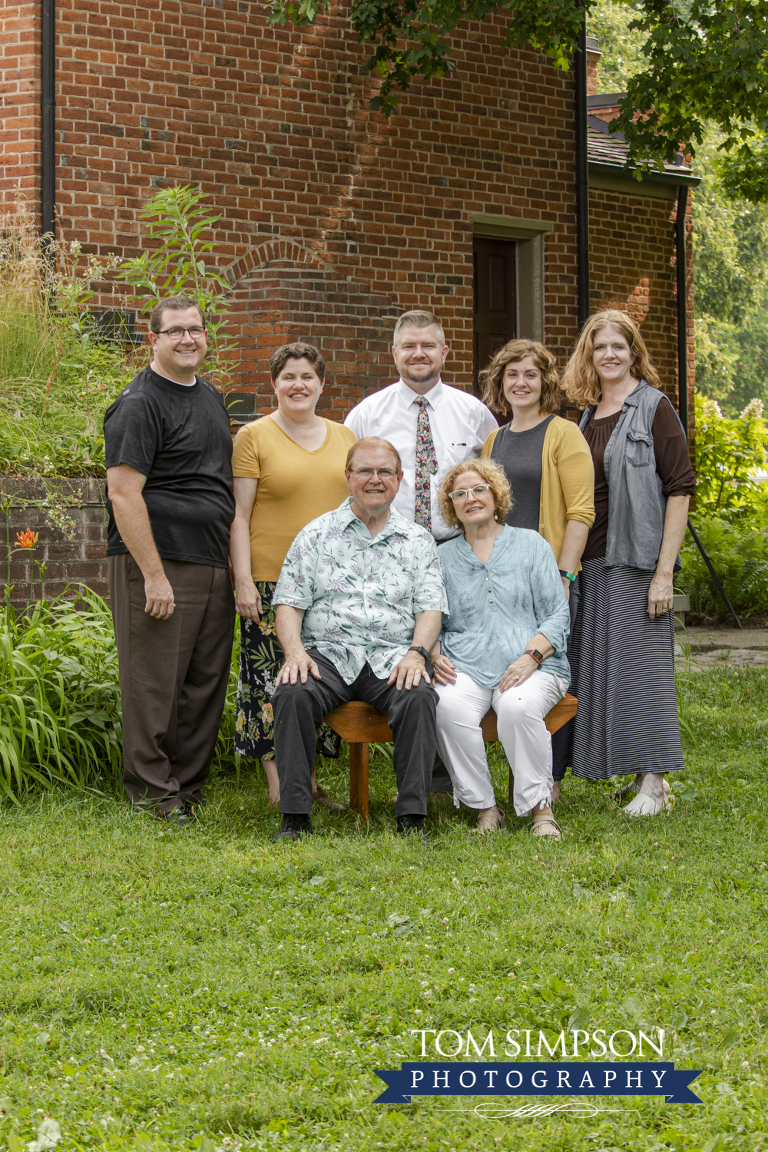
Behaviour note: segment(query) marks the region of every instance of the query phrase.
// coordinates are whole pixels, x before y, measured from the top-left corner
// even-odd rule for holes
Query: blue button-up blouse
[[[449,609],[443,616],[441,650],[457,667],[480,685],[495,689],[508,666],[522,654],[533,636],[541,632],[556,650],[540,664],[541,669],[570,680],[570,670],[565,651],[570,624],[568,604],[552,548],[538,532],[506,526],[495,539],[491,555],[485,564],[476,556],[462,535],[445,543],[438,550],[447,589]]]

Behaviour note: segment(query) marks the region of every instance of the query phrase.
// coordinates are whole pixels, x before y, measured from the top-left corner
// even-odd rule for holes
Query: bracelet
[[[559,573],[561,577],[566,578],[571,582],[575,581],[576,577],[576,574],[560,569],[559,568]]]

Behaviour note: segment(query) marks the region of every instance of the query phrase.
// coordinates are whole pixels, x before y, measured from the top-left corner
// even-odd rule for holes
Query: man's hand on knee
[[[275,685],[288,684],[295,685],[300,677],[301,683],[307,683],[308,672],[316,679],[322,679],[318,666],[303,648],[298,651],[286,654],[285,661],[276,678]]]
[[[404,687],[407,691],[418,685],[422,679],[428,684],[432,683],[426,670],[424,658],[417,652],[409,651],[406,655],[394,668],[388,680],[388,684],[394,684],[399,691]]]

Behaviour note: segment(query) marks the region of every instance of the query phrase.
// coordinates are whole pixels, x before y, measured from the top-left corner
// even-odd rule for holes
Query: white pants
[[[550,804],[553,784],[551,739],[544,722],[545,716],[567,691],[568,683],[564,678],[537,669],[524,683],[503,692],[478,685],[466,673],[458,672],[456,684],[435,685],[439,698],[437,710],[437,741],[440,754],[450,773],[454,786],[454,801],[476,809],[494,807],[495,800],[480,723],[491,706],[496,713],[498,734],[514,776],[514,806],[517,816],[524,816],[537,807]]]

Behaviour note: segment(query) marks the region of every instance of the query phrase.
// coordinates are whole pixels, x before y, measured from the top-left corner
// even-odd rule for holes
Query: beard
[[[413,383],[421,386],[427,383],[437,383],[441,376],[442,366],[433,369],[430,365],[416,365],[411,368],[406,367],[400,372],[401,377],[405,383]]]

